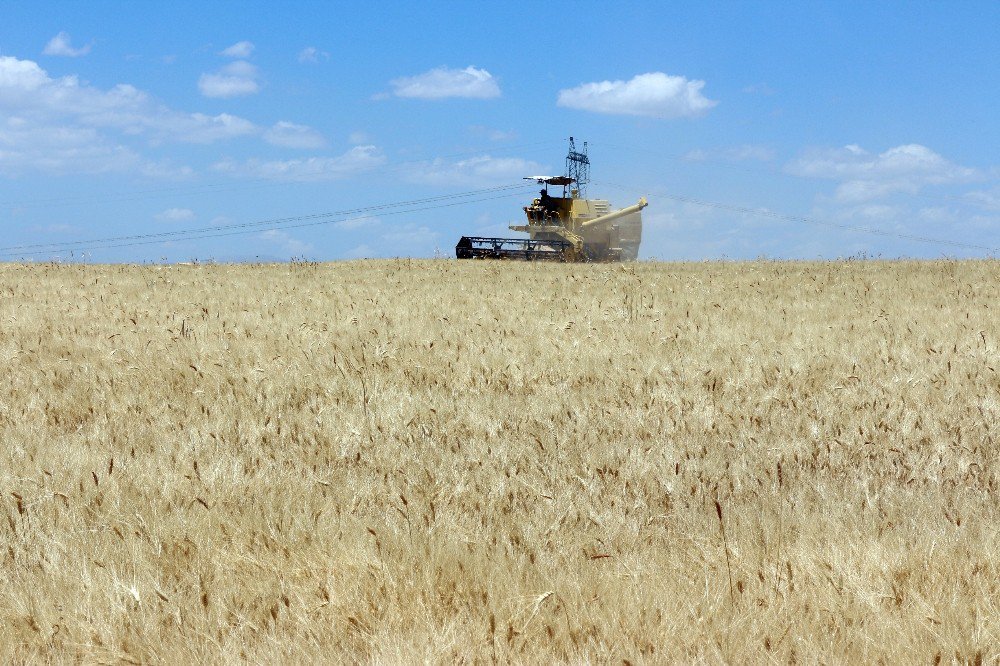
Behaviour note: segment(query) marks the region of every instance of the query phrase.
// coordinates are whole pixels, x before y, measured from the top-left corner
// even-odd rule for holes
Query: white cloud
[[[307,126],[284,121],[279,121],[264,133],[263,138],[270,144],[289,148],[310,149],[322,148],[326,146],[326,140],[315,130]]]
[[[254,134],[258,132],[259,128],[251,122],[240,117],[224,113],[213,116],[199,113],[179,114],[170,118],[164,118],[158,123],[160,127],[166,130],[170,130],[172,136],[175,140],[186,143],[197,143],[206,144],[221,140]]]
[[[525,176],[544,172],[546,167],[536,162],[514,157],[494,157],[487,154],[458,161],[449,161],[439,158],[432,161],[417,164],[408,178],[415,182],[438,185],[458,184],[473,185],[488,185],[519,180]]]
[[[870,222],[892,222],[897,220],[905,213],[904,209],[898,206],[893,206],[881,204],[863,204],[848,212],[855,217],[866,220]]]
[[[835,197],[842,202],[862,202],[880,198],[899,192],[914,194],[927,185],[938,185],[972,181],[982,176],[977,170],[954,164],[925,146],[917,144],[905,144],[887,150],[879,154],[873,154],[856,145],[848,145],[841,149],[814,150],[788,164],[785,171],[794,175],[840,181]]]
[[[61,31],[46,44],[43,51],[43,55],[74,57],[79,57],[88,54],[92,47],[92,43],[79,48],[73,48],[71,44],[71,38],[66,32]]]
[[[321,60],[328,60],[330,56],[328,52],[320,50],[315,47],[310,46],[301,50],[298,55],[298,61],[301,63],[317,63]]]
[[[166,142],[205,143],[260,133],[261,129],[248,120],[228,114],[209,115],[198,113],[186,113],[171,109],[135,87],[125,84],[103,89],[81,83],[76,76],[51,77],[36,62],[0,55],[0,170],[9,174],[28,169],[59,173],[85,172],[90,173],[136,171],[157,176],[175,177],[190,174],[190,168],[145,160],[129,144],[139,137],[152,145]]]
[[[943,206],[935,206],[931,207],[925,207],[920,209],[917,214],[920,220],[936,224],[953,224],[961,220],[958,212]]]
[[[769,217],[705,206],[687,202],[656,199],[643,213],[643,235],[639,258],[646,259],[653,258],[667,260],[700,260],[724,257],[735,259],[751,259],[761,256],[781,256],[784,244],[802,232],[800,228],[788,229],[786,223]],[[620,202],[623,206],[633,201],[627,200]]]
[[[195,215],[193,211],[185,208],[170,208],[159,213],[154,216],[157,220],[169,222],[176,222],[189,221],[194,219]]]
[[[272,229],[261,233],[259,238],[274,246],[278,251],[283,253],[288,256],[298,257],[302,257],[314,249],[312,244],[304,242],[293,237],[285,231]]]
[[[47,234],[60,234],[58,235],[75,234],[81,230],[76,226],[63,223],[57,223],[46,225],[33,227],[31,230]]]
[[[692,161],[722,161],[731,162],[754,161],[769,161],[775,158],[775,150],[766,146],[750,144],[745,145],[713,149],[695,149],[684,155],[684,159]]]
[[[432,249],[429,247],[440,234],[426,226],[408,223],[391,228],[380,235],[381,239],[388,244],[387,250],[398,248],[397,254],[406,254],[412,251],[419,253],[421,248]]]
[[[700,93],[706,82],[698,80],[689,80],[681,76],[673,76],[658,72],[637,75],[628,81],[605,81],[581,84],[575,88],[560,90],[557,104],[561,106],[600,113],[655,117],[663,119],[700,116],[718,103],[705,97]]]
[[[348,138],[348,142],[353,145],[367,144],[371,143],[371,139],[367,133],[362,131],[354,131],[349,134]]]
[[[93,128],[74,127],[59,124],[42,126],[20,117],[10,117],[0,127],[0,174],[15,175],[27,169],[59,174],[76,173],[97,173],[141,171],[146,162],[133,150],[106,140]]]
[[[977,232],[976,240],[977,244],[983,243],[984,233],[994,240],[985,241],[997,249],[993,256],[1000,256],[1000,239],[997,235],[997,229],[1000,228],[1000,218],[994,216],[977,214],[971,216],[965,220],[965,226]]]
[[[385,163],[385,157],[377,147],[370,145],[354,147],[340,156],[328,157],[314,157],[299,159],[268,161],[253,159],[242,162],[224,160],[213,165],[213,169],[219,172],[241,177],[259,178],[283,181],[314,182],[341,179],[364,172],[381,165]]]
[[[209,115],[175,111],[157,102],[147,94],[130,85],[120,83],[107,91],[83,84],[74,76],[52,78],[33,61],[0,56],[0,110],[12,118],[20,117],[25,125],[34,126],[71,122],[90,128],[114,128],[129,136],[147,134],[154,141],[172,140],[200,143],[249,134],[260,130],[250,121],[229,114]]]
[[[39,123],[19,117],[12,117],[0,122],[0,174],[14,176],[29,170],[55,174],[140,173],[149,177],[176,179],[189,177],[193,173],[190,167],[175,165],[168,161],[151,161],[131,148],[117,143],[91,127],[74,126],[64,123]]]
[[[345,253],[345,258],[378,258],[408,256],[422,256],[429,257],[433,255],[441,234],[427,226],[409,223],[399,225],[383,226],[377,236],[377,241],[358,245]]]
[[[1000,186],[992,191],[974,191],[966,193],[965,200],[981,207],[992,210],[1000,210]]]
[[[505,131],[492,128],[482,125],[473,125],[468,127],[468,131],[472,134],[478,137],[485,137],[492,141],[506,141],[518,138],[518,133],[514,130]]]
[[[393,93],[398,97],[428,99],[437,99],[455,97],[485,99],[500,97],[501,92],[496,80],[487,70],[470,66],[463,69],[454,69],[440,67],[412,77],[403,77],[392,80]]]
[[[247,41],[240,41],[228,47],[219,53],[222,55],[228,57],[244,59],[250,57],[255,47],[254,43]]]
[[[352,230],[373,228],[381,225],[381,220],[376,216],[366,216],[354,217],[339,221],[333,224],[335,228],[348,231]]]
[[[33,91],[52,81],[44,70],[35,62],[28,60],[21,60],[8,56],[0,56],[0,89],[6,89],[8,94],[23,91]],[[68,87],[76,83],[75,77],[66,77],[60,81]]]
[[[259,72],[255,66],[245,60],[237,60],[227,65],[215,73],[203,73],[198,82],[198,88],[204,96],[214,98],[229,98],[259,93],[260,87],[258,82]]]
[[[347,251],[344,256],[349,259],[361,259],[374,257],[376,254],[374,250],[367,244],[361,244]]]

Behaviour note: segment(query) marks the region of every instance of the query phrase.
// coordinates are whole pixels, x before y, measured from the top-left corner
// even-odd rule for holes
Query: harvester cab
[[[525,206],[524,209],[529,221],[538,224],[558,223],[562,221],[572,208],[567,205],[567,187],[576,181],[571,178],[564,176],[528,176],[523,180],[533,180],[544,186],[539,195],[529,206]],[[562,186],[561,196],[555,197],[550,195],[548,189],[550,185]]]
[[[456,257],[461,258],[488,258],[569,261],[624,261],[637,259],[642,227],[640,211],[648,204],[642,197],[637,204],[618,210],[612,210],[607,200],[587,199],[585,189],[589,179],[589,159],[585,142],[582,151],[577,151],[572,136],[566,161],[566,174],[562,176],[527,176],[524,180],[533,180],[543,186],[537,198],[523,208],[527,224],[508,226],[513,231],[528,233],[529,239],[463,237],[456,247]],[[549,186],[561,187],[560,197],[550,194]]]

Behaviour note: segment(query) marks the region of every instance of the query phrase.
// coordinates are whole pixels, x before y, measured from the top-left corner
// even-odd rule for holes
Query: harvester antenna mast
[[[566,171],[565,175],[575,181],[575,196],[586,198],[586,186],[589,181],[590,160],[587,154],[588,148],[587,142],[584,142],[582,152],[577,151],[573,137],[569,137],[569,151],[566,158]]]

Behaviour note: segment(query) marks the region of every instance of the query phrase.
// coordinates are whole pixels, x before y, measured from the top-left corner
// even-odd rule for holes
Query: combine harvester
[[[570,262],[596,262],[631,261],[637,258],[642,233],[641,210],[648,205],[646,199],[642,197],[637,204],[613,212],[607,200],[585,198],[585,187],[589,179],[589,161],[586,141],[581,152],[576,151],[574,139],[570,137],[569,152],[566,159],[566,174],[562,176],[532,176],[524,178],[544,185],[539,197],[524,208],[528,224],[508,226],[513,231],[528,233],[529,238],[462,237],[456,246],[456,256],[460,259],[491,259],[546,260]],[[550,196],[547,189],[551,186],[562,186],[562,197]]]

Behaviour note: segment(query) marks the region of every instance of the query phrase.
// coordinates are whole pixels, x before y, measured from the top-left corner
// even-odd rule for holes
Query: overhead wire
[[[519,190],[526,186],[522,183],[518,183],[424,198],[328,212],[255,221],[188,229],[184,229],[72,241],[61,241],[0,247],[0,253],[11,251],[39,248],[57,248],[78,245],[159,237],[162,238],[229,229],[275,225],[303,220],[354,214],[451,199],[476,196],[482,194],[505,190]]]
[[[75,241],[65,241],[0,247],[0,257],[31,256],[45,254],[147,245],[177,240],[193,240],[336,223],[350,219],[365,219],[377,212],[387,215],[415,212],[507,197],[530,186],[519,183],[457,193],[335,211],[197,228],[118,236]],[[809,217],[783,214],[774,211],[709,201],[660,191],[656,192],[644,192],[668,200],[749,215],[761,216],[784,221],[809,224],[930,244],[998,253],[998,248],[984,245],[863,226],[839,223]],[[366,172],[399,170],[410,164],[426,162],[426,160],[415,159],[374,167]],[[133,193],[123,193],[125,197],[142,194],[174,193],[184,188],[166,188]],[[600,180],[603,185],[622,190],[640,192],[635,188]],[[552,143],[551,140],[515,147],[506,147],[507,150]],[[482,151],[469,151],[443,156],[447,158],[460,157]],[[194,187],[201,190],[217,187],[213,183]],[[625,150],[642,150],[637,148],[625,146],[613,146]],[[483,195],[505,192],[499,196]],[[410,207],[403,210],[391,210],[402,207]],[[213,188],[212,192],[227,191]],[[290,183],[272,183],[277,186]]]
[[[289,187],[315,184],[315,180],[280,179],[259,177],[232,181],[176,186],[73,196],[0,201],[0,208],[14,208],[72,206],[96,201],[107,202],[124,202],[176,196],[196,196],[269,187]],[[541,141],[482,149],[460,151],[438,156],[432,160],[428,158],[415,158],[384,163],[367,167],[353,175],[367,175],[396,172],[416,164],[471,156],[487,152],[500,154],[528,149],[533,153],[545,146],[553,144],[556,140]]]
[[[327,213],[313,214],[191,229],[129,235],[77,241],[4,247],[0,249],[0,257],[10,258],[67,252],[84,252],[94,250],[149,245],[178,240],[195,240],[231,236],[276,230],[291,229],[330,224],[351,220],[375,218],[375,213],[385,216],[412,213],[504,198],[520,193],[534,186],[523,183],[516,183],[477,190],[420,199],[369,206]]]
[[[600,184],[622,190],[653,195],[662,198],[679,202],[744,214],[761,216],[784,221],[803,223],[828,227],[925,243],[969,249],[984,250],[991,254],[1000,253],[1000,248],[939,238],[924,236],[869,227],[839,223],[807,217],[784,214],[768,210],[715,202],[662,192],[638,190],[640,189],[600,180]]]

